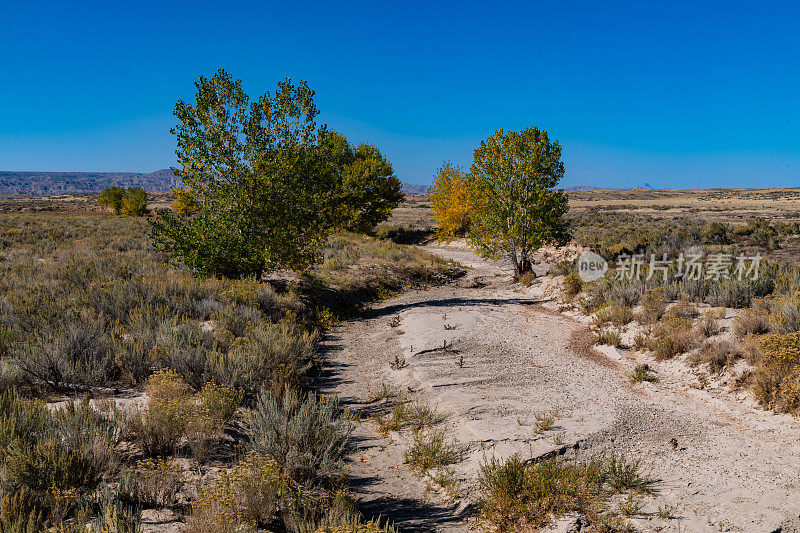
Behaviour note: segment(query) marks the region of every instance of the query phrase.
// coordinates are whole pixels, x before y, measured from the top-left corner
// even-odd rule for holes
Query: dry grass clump
[[[611,324],[617,327],[621,327],[631,322],[634,318],[634,314],[631,307],[612,303],[609,303],[596,311],[594,321],[595,325],[601,327],[607,324]]]
[[[766,333],[770,331],[770,322],[768,310],[763,309],[749,308],[741,310],[734,320],[733,325],[733,331],[738,338],[742,339],[749,335],[758,335]]]
[[[445,438],[444,432],[440,431],[416,432],[412,445],[404,453],[404,460],[413,468],[421,472],[426,472],[431,469],[446,466],[457,462],[460,458],[460,453],[452,443],[448,443]]]
[[[773,332],[783,334],[796,332],[800,331],[800,295],[796,294],[791,296],[785,296],[777,299],[771,303],[770,325]]]
[[[716,341],[706,340],[700,347],[696,353],[690,358],[689,363],[695,366],[702,364],[707,364],[710,371],[714,373],[719,373],[728,366],[733,364],[742,357],[742,350],[738,345],[728,341]]]
[[[501,531],[512,531],[521,528],[541,528],[549,524],[551,520],[570,512],[577,511],[586,515],[593,527],[603,529],[605,525],[616,521],[618,527],[622,525],[610,514],[598,512],[610,496],[624,492],[650,492],[653,481],[649,476],[641,472],[641,463],[621,456],[615,456],[607,460],[591,459],[585,461],[550,458],[531,463],[524,462],[519,455],[515,455],[503,462],[492,458],[482,465],[479,477],[479,483],[481,494],[480,515],[489,527]]]
[[[434,408],[415,402],[409,402],[404,395],[401,394],[396,396],[388,413],[381,415],[376,413],[373,418],[377,425],[379,434],[385,437],[391,431],[401,432],[406,429],[410,429],[415,433],[431,427],[443,421],[446,417],[441,414]]]
[[[637,321],[643,324],[652,324],[660,320],[666,311],[667,307],[667,303],[663,289],[646,290],[640,301],[641,306],[641,310],[636,317]]]
[[[562,292],[566,300],[570,301],[582,291],[583,287],[583,283],[578,274],[579,273],[573,271],[565,275],[562,285]]]
[[[606,329],[600,330],[596,333],[596,344],[602,344],[609,345],[615,347],[621,346],[622,342],[620,333],[616,330],[612,329]]]
[[[184,481],[182,468],[172,459],[145,459],[139,461],[134,465],[123,472],[120,481],[120,495],[126,500],[141,505],[156,507],[170,506],[176,504],[176,496],[183,486]]]
[[[696,306],[689,302],[685,301],[679,301],[668,308],[665,314],[666,319],[675,318],[679,318],[692,320],[699,316],[699,312]]]
[[[720,313],[713,311],[705,311],[696,326],[698,332],[703,336],[707,338],[715,336],[723,329],[717,320],[720,318]]]
[[[764,336],[758,344],[758,357],[753,377],[753,391],[757,400],[766,407],[781,412],[788,412],[794,414],[800,413],[800,333],[772,334]]]
[[[664,321],[657,324],[652,330],[652,332],[645,342],[647,348],[654,353],[657,359],[668,359],[680,354],[687,352],[696,346],[699,340],[698,333],[693,327],[692,320],[685,318],[679,318],[675,317]]]
[[[219,386],[213,383],[208,383],[195,396],[187,383],[173,370],[165,369],[155,373],[148,379],[146,390],[149,397],[148,405],[144,409],[130,417],[128,421],[128,432],[130,436],[148,456],[168,455],[174,452],[183,439],[187,437],[197,463],[202,463],[210,447],[220,440],[224,426],[233,415],[243,398],[243,392],[234,388]]]

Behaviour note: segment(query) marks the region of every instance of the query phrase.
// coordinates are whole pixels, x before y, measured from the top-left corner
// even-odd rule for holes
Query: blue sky
[[[0,6],[0,170],[149,171],[174,164],[174,140],[169,133],[175,100],[192,98],[194,79],[222,67],[241,80],[251,97],[272,89],[286,76],[310,82],[325,123],[351,137],[378,145],[391,160],[400,179],[413,183],[429,183],[443,159],[469,166],[473,149],[496,129],[545,128],[564,145],[565,185],[685,187],[738,186],[800,186],[800,8],[790,3],[696,2],[358,2],[302,3],[230,2],[3,2]]]

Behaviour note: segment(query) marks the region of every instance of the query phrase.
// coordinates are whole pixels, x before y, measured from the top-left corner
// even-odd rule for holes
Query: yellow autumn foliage
[[[430,195],[434,218],[437,225],[437,235],[440,240],[449,241],[464,235],[469,228],[471,207],[468,186],[468,179],[462,169],[446,162],[438,171],[434,185]]]

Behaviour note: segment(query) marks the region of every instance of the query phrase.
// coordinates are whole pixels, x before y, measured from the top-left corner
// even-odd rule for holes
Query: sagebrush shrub
[[[303,394],[287,387],[280,401],[268,393],[262,393],[250,416],[252,439],[250,445],[252,449],[273,459],[287,476],[300,483],[311,485],[335,485],[341,480],[343,473],[343,459],[349,451],[348,439],[354,427],[348,414],[340,413],[338,399],[330,396],[320,396],[314,393]]]
[[[741,339],[749,335],[757,335],[766,333],[770,331],[769,313],[764,309],[753,309],[750,308],[741,310],[734,320],[733,327],[734,333]]]

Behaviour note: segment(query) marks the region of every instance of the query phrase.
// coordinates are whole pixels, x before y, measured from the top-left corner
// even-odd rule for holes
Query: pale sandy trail
[[[541,284],[526,289],[512,284],[499,264],[478,260],[469,250],[429,246],[428,250],[471,267],[468,276],[454,285],[410,292],[376,305],[366,317],[337,326],[326,341],[330,374],[323,390],[336,393],[354,410],[369,410],[368,397],[384,380],[401,386],[411,397],[434,405],[450,416],[443,425],[465,450],[464,460],[454,468],[462,481],[461,498],[456,503],[435,492],[425,492],[426,483],[403,466],[402,453],[410,438],[396,435],[392,441],[378,437],[371,422],[358,424],[357,450],[350,465],[356,487],[368,511],[391,516],[403,530],[463,531],[474,525],[460,517],[476,499],[475,483],[480,462],[490,455],[505,457],[517,452],[527,458],[578,446],[580,456],[613,452],[642,458],[657,479],[657,495],[643,499],[646,515],[633,521],[640,531],[776,531],[782,523],[784,531],[794,531],[793,518],[800,516],[800,424],[789,416],[772,414],[756,408],[751,400],[725,392],[694,389],[688,375],[673,363],[655,365],[662,382],[631,385],[628,375],[636,362],[628,355],[609,348],[603,357],[586,358],[570,347],[570,337],[586,325],[555,311],[555,305],[542,294]],[[556,428],[539,436],[533,430],[536,412],[556,412]],[[655,515],[659,507],[674,506],[676,519],[664,520]],[[392,371],[390,361],[405,357],[408,367]],[[400,316],[400,325],[394,328],[389,323],[393,316]],[[677,450],[669,443],[674,437],[678,442]]]

